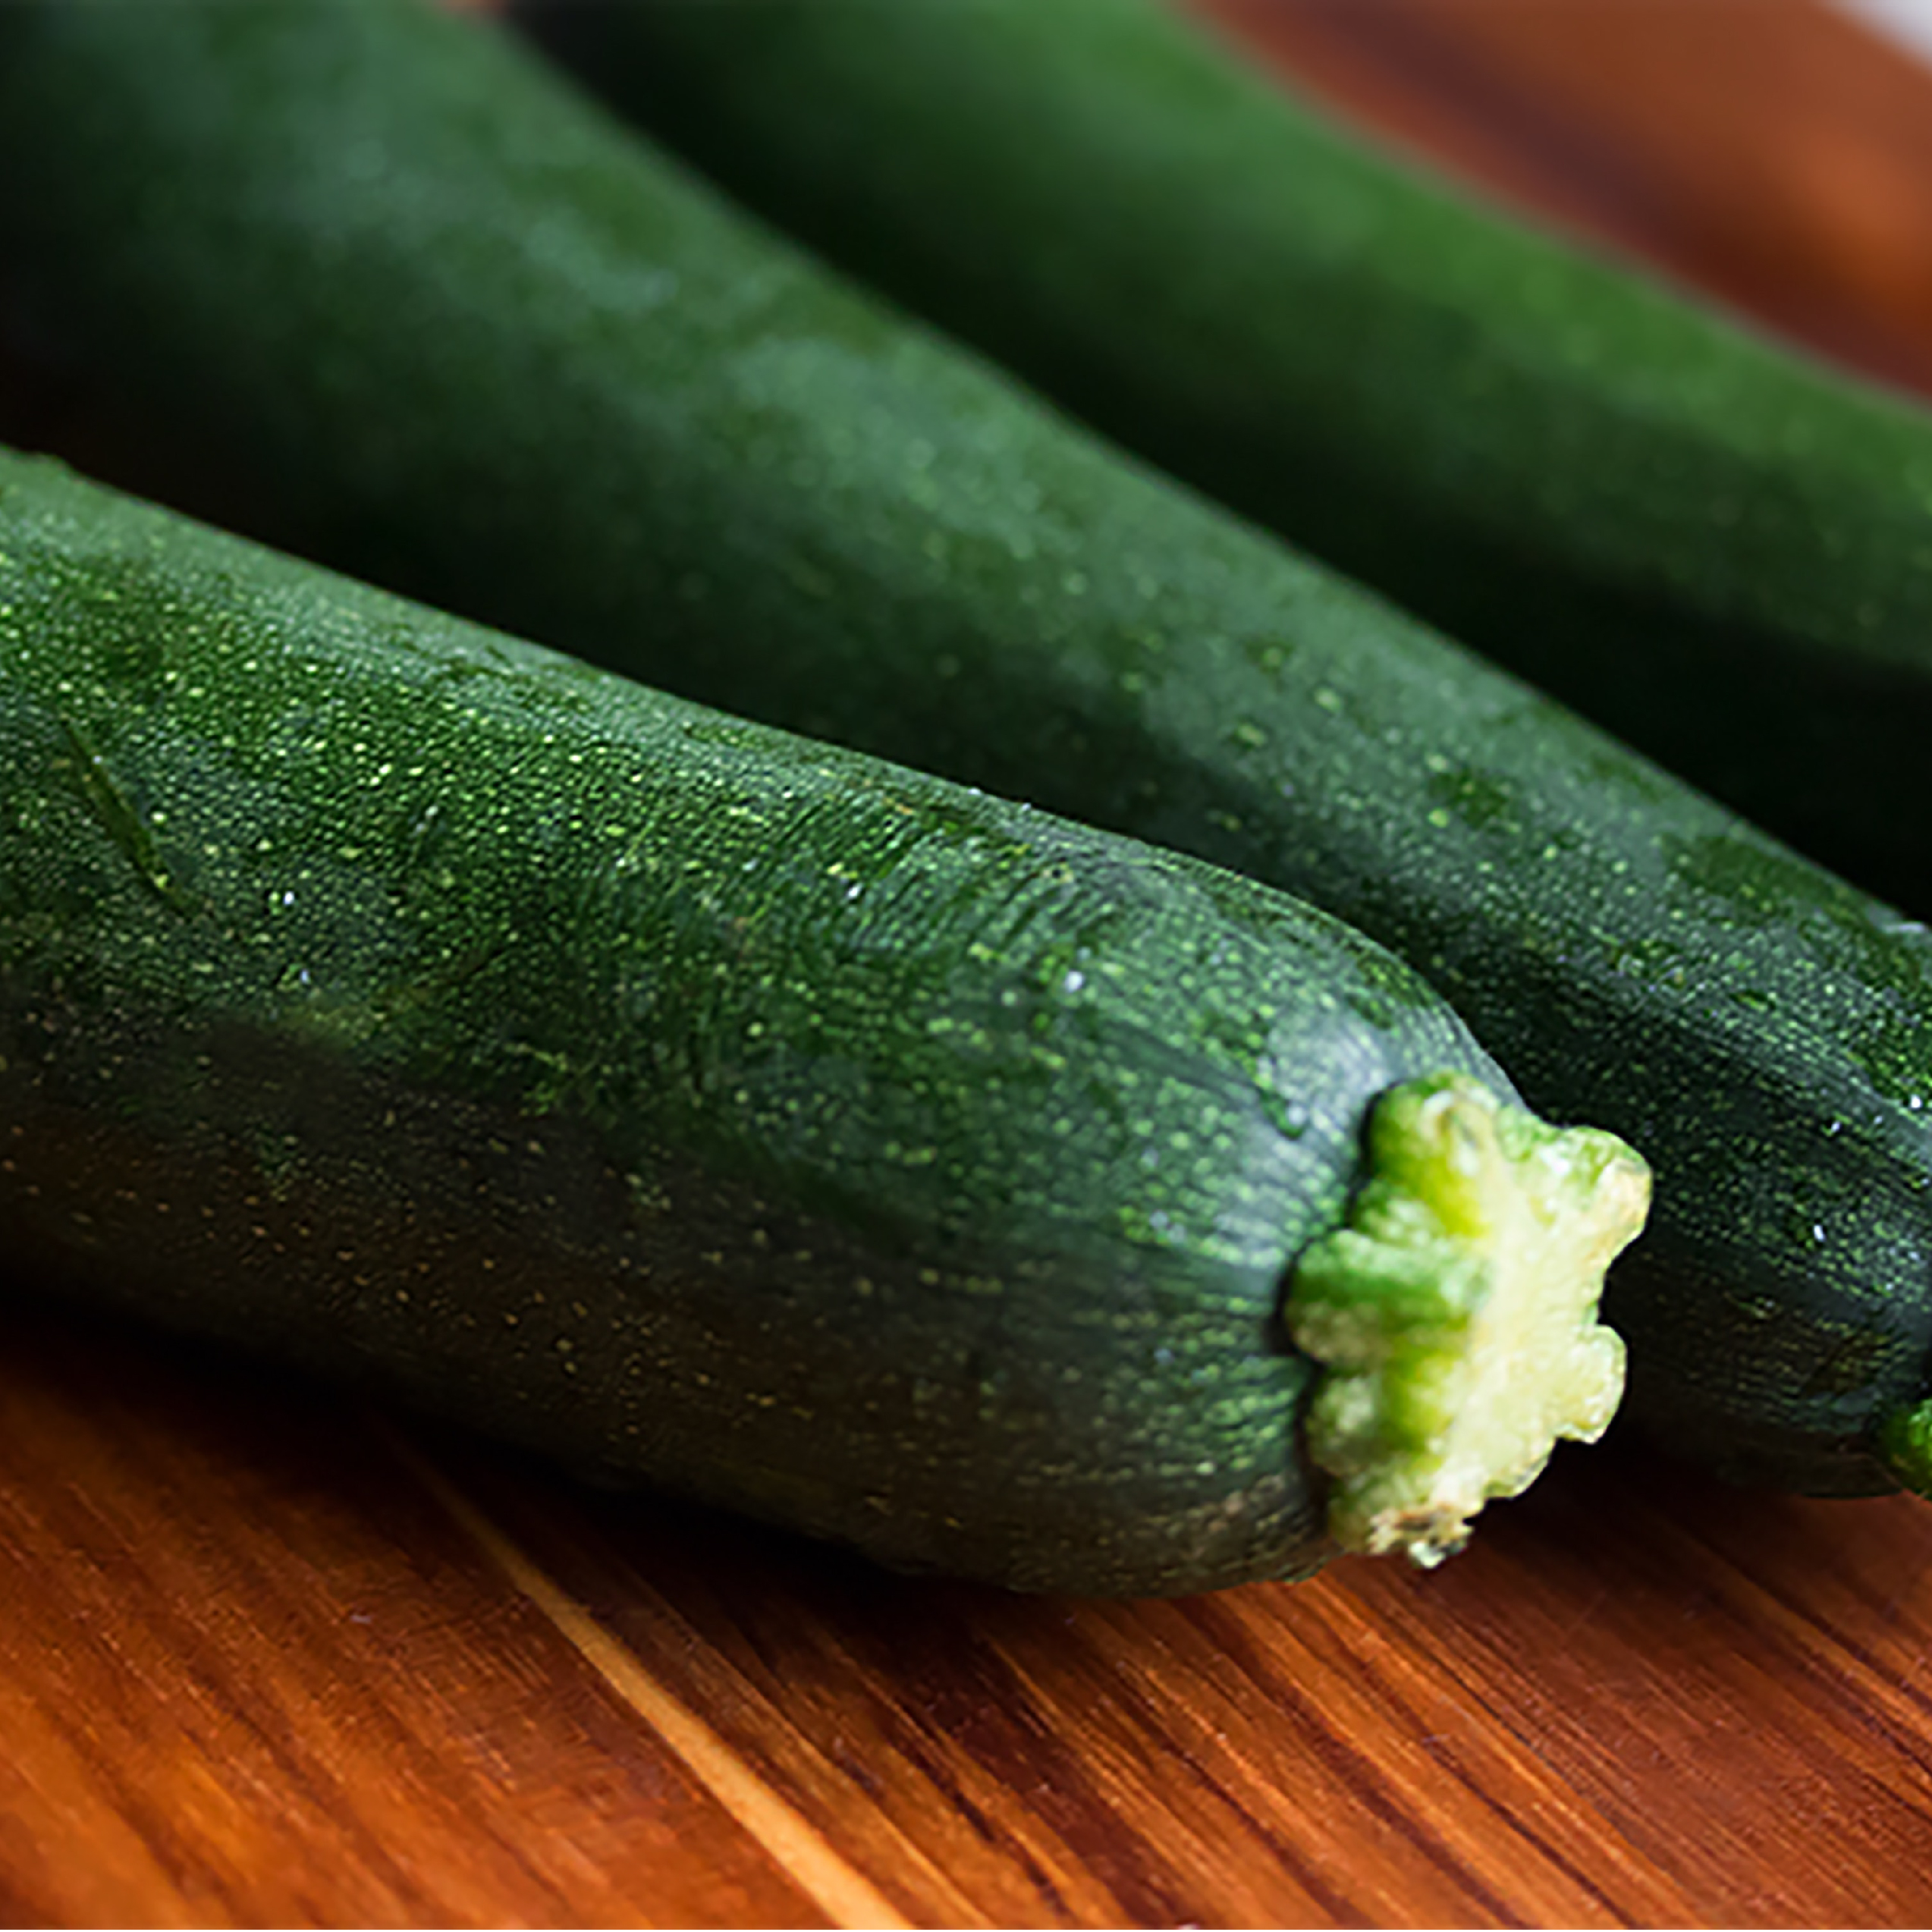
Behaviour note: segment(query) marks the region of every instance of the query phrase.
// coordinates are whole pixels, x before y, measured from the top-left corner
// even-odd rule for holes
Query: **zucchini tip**
[[[1932,1397],[1894,1409],[1880,1425],[1877,1437],[1878,1459],[1904,1488],[1922,1497],[1932,1497]]]
[[[1374,1554],[1400,1551],[1427,1569],[1462,1547],[1485,1501],[1520,1493],[1545,1465],[1557,1440],[1595,1440],[1609,1425],[1623,1391],[1623,1341],[1597,1319],[1605,1270],[1642,1227],[1651,1190],[1647,1164],[1616,1136],[1594,1129],[1552,1127],[1464,1073],[1443,1073],[1393,1087],[1378,1098],[1368,1124],[1366,1173],[1343,1225],[1311,1246],[1291,1277],[1283,1315],[1295,1345],[1324,1367],[1305,1422],[1308,1456],[1331,1478],[1327,1527],[1340,1547]]]

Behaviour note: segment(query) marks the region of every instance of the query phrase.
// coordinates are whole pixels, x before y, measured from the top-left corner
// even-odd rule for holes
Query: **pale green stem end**
[[[1368,1173],[1342,1227],[1312,1246],[1296,1268],[1284,1309],[1290,1333],[1302,1351],[1325,1366],[1305,1423],[1308,1453],[1333,1478],[1328,1527],[1343,1547],[1377,1553],[1400,1550],[1426,1568],[1460,1548],[1485,1500],[1519,1494],[1544,1466],[1557,1440],[1594,1440],[1607,1426],[1623,1391],[1622,1340],[1596,1319],[1605,1270],[1644,1224],[1651,1179],[1643,1160],[1613,1135],[1592,1129],[1553,1129],[1466,1075],[1447,1072],[1407,1083],[1381,1095],[1368,1123]]]
[[[1932,1497],[1932,1400],[1926,1400],[1893,1412],[1880,1428],[1878,1439],[1880,1459],[1905,1489],[1922,1497]]]

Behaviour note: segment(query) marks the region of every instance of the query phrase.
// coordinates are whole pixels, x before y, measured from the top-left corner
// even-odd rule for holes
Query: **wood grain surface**
[[[1197,8],[1297,88],[1509,202],[1638,259],[1803,342],[1896,383],[1932,391],[1932,79],[1887,41],[1820,0],[1196,0]]]
[[[589,1492],[514,1455],[182,1343],[8,1298],[0,1328],[0,1922],[73,1924],[1921,1924],[1932,1918],[1932,1508],[1907,1499],[1833,1503],[1729,1491],[1623,1447],[1566,1454],[1528,1498],[1492,1509],[1472,1550],[1434,1575],[1350,1560],[1308,1584],[1131,1606],[1032,1598],[891,1577],[837,1553],[661,1501]],[[1211,0],[1257,55],[1469,175],[1893,379],[1932,387],[1932,77],[1842,18],[1799,0]],[[16,426],[45,401],[0,390]],[[36,439],[58,442],[61,409],[44,407]]]

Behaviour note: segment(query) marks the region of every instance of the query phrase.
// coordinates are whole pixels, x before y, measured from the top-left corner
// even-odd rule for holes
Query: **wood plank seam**
[[[910,1922],[705,1723],[655,1680],[643,1664],[459,1488],[389,1425],[377,1422],[396,1454],[516,1591],[545,1616],[613,1692],[646,1721],[710,1794],[824,1911],[833,1924],[850,1932],[910,1932]]]

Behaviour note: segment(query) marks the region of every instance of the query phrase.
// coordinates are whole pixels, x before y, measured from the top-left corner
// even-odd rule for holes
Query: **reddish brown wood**
[[[1301,90],[1517,205],[1643,259],[1802,341],[1893,381],[1932,389],[1932,86],[1924,69],[1855,20],[1817,0],[1194,0],[1202,11]]]
[[[823,1923],[812,1900],[496,1570],[353,1407],[227,1362],[203,1362],[152,1340],[12,1312],[0,1334],[0,1918],[14,1924]]]
[[[1932,1911],[1932,1512],[1903,1499],[1852,1505],[1739,1496],[1623,1454],[1572,1455],[1525,1502],[1496,1512],[1472,1552],[1430,1578],[1386,1564],[1345,1563],[1314,1582],[1170,1604],[1082,1604],[890,1577],[845,1556],[654,1499],[593,1495],[512,1456],[156,1341],[17,1315],[0,1351],[0,1916],[58,1922],[912,1922],[935,1924],[1921,1923]],[[662,1724],[667,1707],[696,1720],[702,1748]]]
[[[1425,1597],[1366,1566],[1357,1577],[1360,1609],[1389,1642],[1444,1651],[1468,1695],[1513,1736],[1531,1745],[1553,1775],[1607,1829],[1681,1888],[1695,1918],[1714,1921],[1919,1924],[1932,1908],[1932,1730],[1922,1666],[1932,1638],[1932,1512],[1909,1498],[1852,1503],[1739,1494],[1660,1465],[1623,1456],[1574,1459],[1563,1482],[1527,1500],[1495,1525],[1478,1565],[1445,1572]]]
[[[604,1501],[560,1516],[554,1495],[471,1462],[469,1472],[498,1516],[693,1705],[719,1714],[730,1739],[803,1810],[851,1829],[858,1792],[863,1814],[950,1871],[979,1911],[1004,1923],[1428,1923],[1504,1921],[1599,1924],[1685,1917],[1685,1897],[1602,1833],[1601,1824],[1456,1685],[1428,1648],[1343,1635],[1358,1611],[1347,1566],[1308,1585],[1262,1588],[1186,1604],[1103,1605],[1038,1601],[880,1576],[843,1559],[658,1511]],[[1445,1776],[1418,1738],[1448,1720],[1475,1733],[1481,1782]],[[1563,1820],[1574,1844],[1547,1843],[1538,1818]],[[882,1834],[871,1856],[902,1858]]]
[[[465,1456],[463,1478],[516,1536],[807,1814],[841,1834],[865,1870],[901,1864],[908,1842],[951,1874],[979,1912],[1006,1922],[1408,1923],[1912,1922],[1932,1914],[1932,1731],[1923,1660],[1932,1650],[1932,1512],[1908,1499],[1849,1504],[1742,1496],[1632,1456],[1570,1456],[1530,1500],[1496,1513],[1472,1552],[1430,1578],[1383,1563],[1345,1563],[1306,1585],[1261,1587],[1172,1604],[1040,1603],[882,1577],[839,1557],[650,1505],[558,1495],[495,1459]]]

